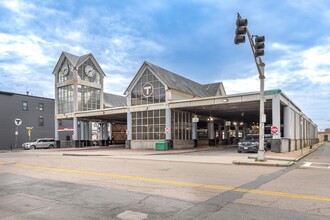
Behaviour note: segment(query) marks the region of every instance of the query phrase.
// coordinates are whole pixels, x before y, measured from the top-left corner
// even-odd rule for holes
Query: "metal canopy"
[[[248,124],[252,124],[259,123],[259,101],[248,101],[250,102],[231,103],[203,106],[185,107],[179,108],[179,109],[191,112],[198,115],[201,120],[206,120],[209,116],[213,117],[216,121],[220,122],[225,121],[230,121],[243,122]],[[272,123],[272,101],[268,100],[265,104],[265,109],[266,119],[267,123]]]

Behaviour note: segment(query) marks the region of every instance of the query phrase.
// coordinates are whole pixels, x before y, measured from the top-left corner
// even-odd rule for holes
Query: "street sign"
[[[278,134],[278,127],[276,126],[272,126],[271,129],[271,133],[274,134]]]
[[[199,119],[197,114],[194,114],[193,119],[192,117],[192,122],[199,122]]]
[[[273,95],[280,94],[282,91],[278,89],[274,90],[268,90],[264,91],[264,95],[266,96],[267,95]]]
[[[17,117],[14,121],[14,122],[16,126],[20,126],[22,124],[22,120],[18,118]]]
[[[170,133],[170,128],[166,127],[164,130],[165,133]]]

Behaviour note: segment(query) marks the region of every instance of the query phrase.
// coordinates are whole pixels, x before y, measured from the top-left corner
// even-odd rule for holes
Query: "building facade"
[[[324,131],[318,132],[318,137],[319,141],[323,142],[330,141],[330,128],[325,129]]]
[[[0,91],[0,101],[1,105],[0,112],[0,120],[1,124],[0,129],[0,149],[21,148],[22,143],[39,138],[54,138],[54,107],[55,109],[54,99],[28,95]],[[16,119],[20,119],[21,123],[18,127],[15,123]]]
[[[92,54],[77,56],[63,52],[53,71],[55,78],[55,121],[56,138],[59,138],[58,120],[72,120],[73,124],[72,135],[77,143],[89,144],[92,139],[91,122],[98,122],[98,141],[103,144],[107,138],[121,143],[125,143],[127,148],[138,149],[154,149],[157,142],[166,141],[171,148],[176,149],[195,147],[202,144],[214,145],[219,144],[236,143],[238,139],[249,133],[258,132],[260,93],[256,92],[249,92],[238,94],[226,94],[223,84],[219,82],[204,85],[196,82],[148,62],[144,62],[122,96],[104,93],[103,88],[103,79],[105,75]],[[275,90],[265,91],[263,98],[265,105],[265,113],[263,117],[266,133],[273,131],[272,138],[272,144],[275,152],[287,152],[311,145],[317,141],[317,126],[300,110],[298,106],[287,97],[282,90]]]

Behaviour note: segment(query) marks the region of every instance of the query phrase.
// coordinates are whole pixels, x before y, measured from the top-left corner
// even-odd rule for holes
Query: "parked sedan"
[[[257,153],[259,149],[259,134],[248,134],[239,142],[238,143],[237,153],[246,152],[253,152]],[[266,140],[265,139],[264,146],[265,146],[264,149],[266,152],[270,147],[270,142]]]

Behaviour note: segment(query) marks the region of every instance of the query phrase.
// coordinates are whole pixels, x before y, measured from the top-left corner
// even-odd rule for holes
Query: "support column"
[[[105,146],[107,145],[106,141],[108,137],[108,122],[104,121],[103,120],[102,127],[102,145]]]
[[[271,151],[279,153],[282,152],[281,135],[281,122],[280,113],[281,115],[280,106],[280,99],[279,95],[274,95],[273,99],[272,100],[272,126],[276,126],[278,130],[277,134],[273,134],[271,142]]]
[[[108,137],[108,122],[103,122],[103,140],[106,140]]]
[[[171,110],[170,108],[166,108],[165,111],[165,118],[166,116],[165,123],[165,127],[168,128],[169,128],[170,132],[169,132],[165,134],[165,138],[168,143],[168,145],[169,149],[173,149],[174,148],[173,143],[172,137],[171,136],[172,132],[171,121]]]
[[[125,148],[129,149],[131,148],[132,134],[132,114],[129,110],[127,113],[127,139],[125,143]]]
[[[229,144],[229,131],[230,125],[226,125],[225,123],[224,130],[224,140],[225,144]]]
[[[56,148],[59,148],[60,147],[59,132],[58,130],[59,120],[55,118],[55,134]]]
[[[299,144],[300,142],[299,148],[301,149],[301,153],[304,153],[302,152],[303,144],[303,119],[301,114],[299,117],[299,141],[300,139]]]
[[[223,137],[222,132],[222,127],[220,123],[218,125],[218,132],[219,144],[222,144]]]
[[[72,137],[73,141],[73,147],[77,147],[79,146],[78,144],[78,140],[77,142],[78,138],[78,122],[77,117],[74,117],[73,120],[73,133]]]
[[[59,133],[58,128],[59,120],[57,119],[55,119],[55,139],[56,141],[59,140]]]
[[[243,138],[248,134],[247,127],[246,123],[244,123],[243,127],[243,131],[242,136]]]
[[[289,105],[284,107],[284,125],[283,123],[284,129],[284,137],[288,139],[288,151],[290,152],[292,147],[291,145],[291,141],[293,132],[291,128],[292,128],[291,124],[292,122],[291,117],[291,113],[290,102]]]
[[[209,117],[208,120],[207,128],[208,136],[209,146],[214,146],[215,144],[215,136],[214,125],[214,121],[212,117]]]
[[[296,151],[298,149],[300,149],[300,117],[298,113],[296,111],[295,114],[295,137],[296,141],[295,142],[295,147]]]
[[[91,146],[92,144],[90,143],[91,137],[90,139],[90,134],[89,134],[91,130],[90,130],[89,126],[89,122],[87,121],[85,121],[83,122],[84,126],[84,139],[86,142],[86,146]]]
[[[281,131],[280,114],[280,99],[279,95],[275,95],[275,96],[272,100],[272,125],[277,127],[278,129],[278,133],[273,135],[273,139],[280,139],[281,137]]]
[[[112,131],[113,131],[112,124],[113,123],[109,123],[108,126],[109,126],[108,135],[109,133],[110,144],[113,144],[112,141],[113,136]]]
[[[197,129],[197,122],[192,122],[192,138],[194,143],[194,147],[197,147],[198,142],[197,138],[198,140]]]
[[[285,107],[284,108],[284,137],[291,139],[292,138],[291,134],[292,136],[291,125],[291,110],[290,105]]]
[[[234,144],[237,144],[238,142],[239,136],[238,138],[239,130],[239,126],[237,123],[235,126],[235,135]]]
[[[79,122],[80,126],[80,139],[78,140],[85,140],[85,122],[83,121],[81,121]]]
[[[88,139],[91,140],[92,140],[92,122],[88,122]]]

